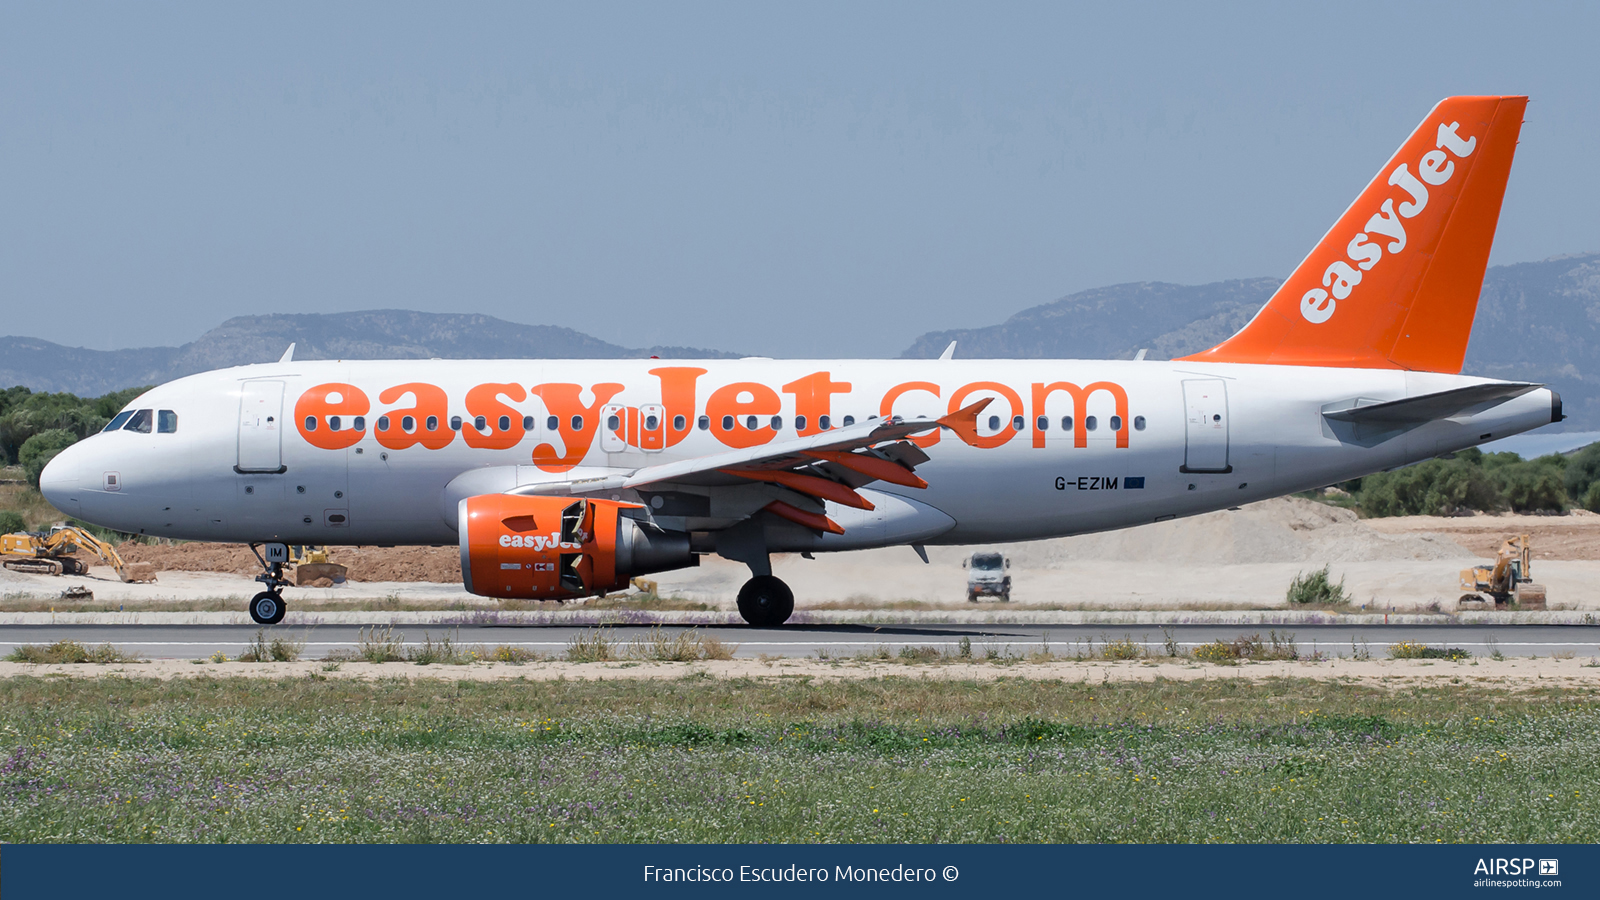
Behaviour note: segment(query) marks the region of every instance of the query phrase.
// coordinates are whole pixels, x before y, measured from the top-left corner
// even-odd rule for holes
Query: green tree
[[[63,450],[75,443],[79,438],[72,432],[65,429],[50,429],[34,435],[23,444],[19,452],[19,461],[26,471],[29,482],[34,488],[38,489],[40,475],[48,463]]]
[[[26,522],[20,513],[13,510],[2,510],[0,514],[0,534],[8,534],[27,530]]]
[[[1600,442],[1587,446],[1568,459],[1564,474],[1564,481],[1568,496],[1575,499],[1585,498],[1591,485],[1600,480]]]

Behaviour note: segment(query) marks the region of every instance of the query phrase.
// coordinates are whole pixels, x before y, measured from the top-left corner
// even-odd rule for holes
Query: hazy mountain
[[[1277,288],[1280,279],[1260,278],[1191,286],[1156,283],[1133,283],[1089,290],[1019,312],[1000,324],[979,328],[934,332],[921,336],[902,354],[902,358],[932,358],[940,354],[952,339],[958,341],[957,356],[968,358],[1130,358],[1141,348],[1149,348],[1149,358],[1171,358],[1206,349],[1241,329]],[[1600,430],[1600,254],[1585,254],[1489,268],[1486,276],[1464,365],[1464,373],[1545,383],[1561,393],[1568,417],[1563,430]]]
[[[40,391],[68,391],[88,397],[131,386],[157,384],[193,373],[242,364],[275,361],[291,343],[296,343],[296,359],[479,358],[731,358],[738,354],[681,347],[624,348],[567,328],[515,324],[484,315],[379,310],[347,313],[246,316],[231,319],[184,346],[102,351],[67,347],[28,337],[0,337],[0,387],[21,384]]]
[[[1169,358],[1205,349],[1236,332],[1257,312],[1279,285],[1282,279],[1260,278],[1191,286],[1146,282],[1092,289],[1019,312],[1001,324],[988,327],[926,333],[900,355],[904,358],[936,358],[952,340],[958,341],[957,354],[964,358],[1028,358],[1131,359],[1140,348],[1150,349],[1150,358]]]

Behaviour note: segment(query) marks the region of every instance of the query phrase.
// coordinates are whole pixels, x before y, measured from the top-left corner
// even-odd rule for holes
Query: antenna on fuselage
[[[948,360],[952,359],[957,342],[953,340],[942,353],[939,358],[941,360]]]
[[[278,362],[281,363],[288,363],[292,361],[296,344],[292,341]]]

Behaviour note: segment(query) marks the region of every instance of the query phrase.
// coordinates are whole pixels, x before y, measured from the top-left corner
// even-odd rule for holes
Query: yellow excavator
[[[154,567],[147,563],[127,564],[112,546],[78,526],[54,526],[49,532],[16,532],[0,536],[0,562],[5,568],[26,573],[54,575],[87,575],[88,565],[71,555],[81,548],[91,552],[113,568],[124,583],[149,583],[155,581]]]
[[[1522,534],[1507,538],[1500,546],[1495,564],[1474,567],[1460,571],[1460,587],[1467,591],[1490,594],[1496,607],[1504,608],[1513,602],[1523,609],[1544,610],[1546,602],[1546,589],[1544,585],[1533,583],[1531,569],[1531,548],[1530,535]],[[1458,605],[1463,608],[1486,605],[1481,593],[1468,593],[1461,596]]]

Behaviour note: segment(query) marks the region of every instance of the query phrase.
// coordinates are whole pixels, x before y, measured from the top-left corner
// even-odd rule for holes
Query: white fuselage
[[[40,486],[51,503],[70,515],[116,530],[182,539],[320,544],[455,544],[456,503],[465,496],[551,481],[598,476],[795,438],[798,415],[814,433],[823,414],[832,426],[888,414],[935,419],[983,397],[994,397],[970,439],[945,428],[920,438],[930,459],[915,470],[930,486],[921,490],[877,482],[862,490],[879,508],[871,513],[827,504],[845,535],[819,535],[797,528],[768,537],[771,551],[851,549],[902,543],[962,544],[1035,539],[1112,529],[1234,506],[1392,468],[1538,427],[1552,421],[1552,392],[1541,388],[1489,407],[1374,438],[1332,428],[1323,410],[1401,399],[1487,381],[1479,378],[1395,370],[1143,361],[956,360],[904,361],[501,360],[308,361],[246,366],[191,376],[151,389],[128,407],[175,413],[175,430],[105,431],[66,449],[46,469]],[[760,510],[779,487],[756,484],[711,491],[700,508],[659,507],[665,526],[712,532]],[[441,419],[429,442],[419,442],[426,413]],[[1079,404],[1062,384],[1095,389]],[[654,440],[642,432],[651,414],[661,419]],[[609,432],[603,419],[635,422]],[[321,406],[304,398],[321,385]],[[588,447],[573,427],[582,416]],[[657,373],[676,369],[674,384]],[[652,501],[628,492],[618,499]]]

